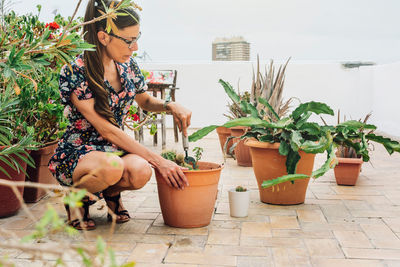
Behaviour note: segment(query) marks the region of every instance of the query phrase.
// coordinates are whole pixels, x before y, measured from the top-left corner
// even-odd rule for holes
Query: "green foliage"
[[[191,157],[188,158],[193,160],[192,161],[188,160],[189,161],[185,161],[185,157],[183,154],[179,154],[174,150],[164,150],[161,154],[162,157],[168,160],[175,162],[177,165],[188,168],[190,170],[197,170],[198,168],[197,162],[201,159],[203,148],[197,147],[193,148],[193,153],[195,153],[196,160]]]
[[[26,162],[29,166],[34,167],[34,162],[26,150],[33,150],[37,149],[34,147],[35,143],[32,139],[32,135],[28,134],[18,140],[14,140],[13,131],[14,126],[9,116],[9,114],[14,112],[18,112],[18,108],[17,108],[19,101],[16,97],[6,94],[4,95],[0,95],[0,146],[2,147],[0,150],[0,161],[5,164],[13,170],[17,171],[18,173],[22,171],[26,174],[26,172],[18,162],[18,159],[20,159],[24,162]],[[11,179],[13,179],[8,172],[2,167],[0,167],[0,173],[4,174]]]
[[[248,189],[242,186],[237,186],[235,189],[236,192],[246,192],[247,190]]]
[[[193,151],[195,154],[196,162],[197,162],[201,159],[203,151],[203,148],[199,147],[195,147],[193,150]]]
[[[368,149],[368,140],[374,141],[382,144],[390,154],[395,151],[400,152],[400,143],[384,137],[375,135],[373,132],[376,128],[376,126],[357,121],[347,121],[336,126],[321,125],[307,121],[312,114],[318,114],[334,115],[333,111],[327,104],[313,101],[301,104],[289,115],[285,117],[281,117],[269,103],[267,99],[259,97],[256,103],[264,105],[268,110],[272,117],[266,117],[260,112],[250,112],[257,108],[251,103],[247,103],[243,107],[243,111],[250,115],[245,118],[240,118],[232,120],[222,125],[211,125],[198,130],[189,137],[189,141],[196,141],[202,138],[215,129],[220,126],[229,128],[237,126],[245,126],[251,128],[241,138],[254,138],[261,142],[280,143],[279,152],[281,155],[286,157],[286,167],[287,175],[278,178],[271,181],[264,182],[262,186],[270,186],[287,181],[307,178],[310,176],[297,173],[297,165],[300,159],[299,151],[316,154],[319,153],[327,153],[327,160],[319,169],[313,172],[312,177],[317,178],[326,173],[329,169],[334,167],[337,163],[334,151],[338,145],[349,146],[355,149],[360,156],[361,154],[365,162],[369,160]],[[220,80],[220,81],[228,95],[233,101],[240,101],[240,99],[229,84]]]
[[[68,123],[63,115],[63,106],[60,102],[58,83],[60,68],[74,59],[76,55],[94,47],[84,42],[80,35],[76,30],[68,33],[62,32],[69,22],[58,14],[55,18],[53,24],[45,24],[39,20],[39,14],[31,14],[19,16],[12,11],[2,18],[4,22],[0,37],[0,72],[4,74],[0,76],[0,94],[7,94],[18,98],[17,111],[8,113],[8,117],[13,124],[12,131],[14,138],[14,143],[28,134],[32,135],[34,141],[44,144],[60,138]],[[79,18],[71,22],[71,27],[79,24]]]

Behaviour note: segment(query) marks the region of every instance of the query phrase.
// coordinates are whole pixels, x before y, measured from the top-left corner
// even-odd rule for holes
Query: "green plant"
[[[200,160],[202,156],[203,148],[197,147],[193,148],[193,153],[195,153],[195,157],[196,157],[195,161],[192,165],[186,162],[185,163],[185,158],[184,154],[178,153],[174,150],[164,150],[161,154],[162,157],[168,160],[175,162],[177,165],[188,168],[190,170],[197,170],[198,168],[197,162]]]
[[[369,153],[371,144],[366,136],[373,134],[376,129],[376,126],[367,123],[368,119],[371,117],[371,113],[367,114],[364,119],[359,119],[357,124],[355,120],[346,122],[346,117],[344,117],[344,124],[341,124],[340,119],[340,109],[338,112],[338,125],[336,128],[336,134],[334,140],[338,146],[337,147],[336,156],[343,158],[360,158],[362,157],[365,162],[369,161]],[[327,125],[324,119],[323,122]]]
[[[268,69],[266,66],[264,75],[261,73],[260,68],[259,58],[257,55],[257,73],[255,74],[253,69],[253,76],[251,90],[251,97],[250,95],[251,102],[257,109],[260,114],[264,116],[263,118],[267,120],[274,121],[277,119],[270,110],[261,103],[257,102],[260,97],[267,100],[270,105],[277,113],[281,118],[287,114],[291,100],[291,98],[283,103],[283,92],[285,77],[285,73],[287,65],[291,59],[289,58],[284,65],[279,66],[278,72],[276,74],[274,65],[273,60],[271,60]]]
[[[247,190],[248,189],[242,186],[237,186],[235,189],[236,192],[246,192]]]
[[[201,129],[194,133],[189,137],[189,141],[194,141],[198,140],[220,126],[228,127],[243,126],[252,127],[240,138],[254,138],[261,142],[280,143],[279,149],[279,153],[286,157],[286,165],[287,175],[271,180],[263,182],[263,186],[267,187],[288,181],[293,181],[299,179],[309,178],[308,175],[296,173],[297,164],[300,159],[299,151],[301,150],[307,153],[327,153],[327,158],[324,164],[318,169],[311,173],[311,178],[317,178],[325,174],[329,169],[334,167],[337,163],[335,152],[337,145],[345,144],[357,148],[363,156],[364,160],[367,159],[368,151],[367,149],[359,150],[365,148],[366,141],[369,140],[381,143],[391,155],[395,151],[400,152],[400,144],[388,138],[371,133],[361,135],[361,143],[365,145],[363,146],[353,140],[360,138],[360,134],[354,135],[348,133],[358,132],[362,129],[376,129],[374,125],[369,125],[356,121],[347,121],[336,126],[322,125],[312,122],[307,121],[313,113],[318,115],[321,114],[334,115],[333,110],[329,106],[324,103],[314,102],[309,102],[301,104],[288,116],[284,117],[280,117],[265,98],[259,97],[258,102],[267,107],[275,118],[273,122],[265,118],[263,113],[259,112],[253,104],[248,104],[249,117],[236,119],[228,122],[222,125],[211,125]],[[228,92],[234,97],[239,98],[232,89]]]
[[[27,150],[35,150],[35,143],[32,139],[32,135],[27,135],[17,140],[14,139],[12,128],[13,124],[9,117],[10,113],[18,112],[17,106],[19,101],[17,98],[7,94],[3,95],[0,95],[0,161],[8,166],[12,169],[18,172],[22,171],[26,174],[24,168],[19,164],[17,160],[18,158],[26,162],[29,166],[34,167],[34,163],[32,159],[28,154]],[[4,168],[0,166],[0,172],[12,179],[12,178],[9,174]]]
[[[38,20],[41,6],[38,6],[38,15],[31,14],[19,16],[12,11],[3,16],[4,25],[0,26],[8,31],[2,31],[0,39],[0,70],[4,74],[0,78],[0,92],[13,91],[19,100],[17,113],[10,113],[10,120],[14,122],[13,133],[18,139],[28,134],[32,135],[34,140],[43,144],[54,140],[60,137],[67,124],[63,114],[64,109],[60,102],[60,96],[58,88],[58,74],[62,65],[72,61],[75,55],[93,47],[83,42],[77,30],[72,31],[67,34],[62,31],[68,25],[73,26],[79,24],[78,20],[69,22],[59,15],[55,17],[54,22],[46,24]]]

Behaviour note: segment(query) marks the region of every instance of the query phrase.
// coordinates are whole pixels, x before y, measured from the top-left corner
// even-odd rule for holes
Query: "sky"
[[[243,36],[251,45],[251,60],[256,59],[258,53],[262,59],[284,60],[291,56],[293,61],[333,61],[337,62],[354,61],[372,61],[378,63],[388,63],[400,61],[400,17],[398,13],[400,6],[400,0],[204,0],[200,1],[188,0],[136,0],[143,9],[140,13],[142,37],[139,42],[139,56],[145,52],[150,56],[152,62],[211,61],[212,41],[219,37]],[[54,16],[53,11],[56,10],[64,16],[71,16],[79,0],[14,0],[13,10],[20,14],[36,11],[36,4],[42,4],[41,20],[51,21]],[[87,1],[84,0],[77,14],[83,16]]]

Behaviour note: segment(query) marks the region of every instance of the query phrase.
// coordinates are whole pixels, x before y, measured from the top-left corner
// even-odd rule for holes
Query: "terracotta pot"
[[[157,181],[159,200],[165,225],[166,224],[173,227],[186,228],[190,228],[206,226],[210,223],[212,216],[217,195],[217,190],[222,166],[214,163],[204,162],[199,162],[198,165],[200,170],[184,171],[185,174],[189,182],[189,186],[183,190],[179,190],[171,187],[165,182],[160,173],[156,170],[155,172]]]
[[[251,158],[250,149],[245,145],[244,144],[244,140],[241,140],[237,138],[238,139],[234,139],[235,143],[239,142],[235,148],[235,155],[237,162],[238,166],[250,167],[252,166],[252,162]],[[232,136],[236,136],[239,137],[243,135],[248,127],[238,126],[239,127],[234,127],[230,128],[231,130]]]
[[[361,158],[338,158],[338,165],[335,166],[334,171],[336,181],[338,185],[355,185],[359,176],[359,175],[363,161]]]
[[[5,217],[11,216],[17,213],[21,206],[21,204],[17,197],[10,187],[4,186],[0,186],[0,218]],[[0,179],[4,179],[10,181],[21,182],[25,181],[25,175],[23,171],[18,172],[14,170],[2,161],[0,161],[0,167],[4,169],[11,177],[11,179],[5,174],[0,170]],[[15,159],[21,166],[25,171],[26,169],[27,163],[23,161],[18,157],[14,155],[10,156]],[[18,191],[23,195],[24,187],[18,187]]]
[[[250,147],[250,152],[252,156],[253,168],[258,184],[260,196],[260,200],[264,203],[286,205],[299,204],[304,203],[309,178],[296,180],[293,182],[286,182],[267,188],[262,188],[261,185],[264,180],[271,180],[287,174],[286,167],[286,157],[279,154],[279,143],[272,144],[253,140],[247,140],[246,145]],[[297,166],[297,173],[311,175],[313,169],[315,154],[310,154],[300,151],[301,158]]]
[[[216,130],[218,134],[219,139],[222,152],[225,154],[224,151],[224,146],[226,142],[227,138],[231,136],[231,132],[230,128],[222,127],[218,127]],[[228,157],[232,157],[231,156],[229,153],[229,151],[231,147],[233,144],[233,140],[231,140],[228,142],[226,154]]]
[[[54,177],[51,173],[48,168],[48,164],[49,160],[57,147],[58,140],[50,143],[46,146],[35,151],[31,151],[30,155],[31,155],[35,163],[36,169],[29,166],[27,168],[27,172],[28,176],[26,178],[27,181],[39,183],[44,184],[58,184],[57,180]],[[46,190],[42,189],[30,187],[25,187],[24,194],[24,201],[28,203],[36,202],[46,195]]]

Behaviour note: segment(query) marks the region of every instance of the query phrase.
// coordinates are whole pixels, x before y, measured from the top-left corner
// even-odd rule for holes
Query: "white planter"
[[[236,192],[235,189],[231,189],[228,193],[230,193],[229,194],[230,216],[235,217],[244,217],[248,216],[248,211],[250,200],[250,191],[248,190],[244,192]]]

